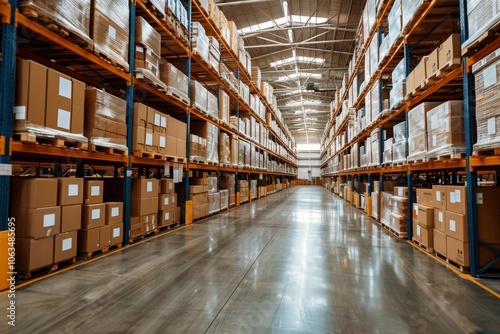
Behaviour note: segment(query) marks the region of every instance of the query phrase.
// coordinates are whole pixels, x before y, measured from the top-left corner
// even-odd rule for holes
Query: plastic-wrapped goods
[[[370,92],[371,98],[371,119],[370,117],[371,122],[377,120],[380,114],[381,110],[380,111],[381,101],[381,92],[382,86],[380,80],[377,80],[373,86]]]
[[[136,16],[136,24],[135,43],[142,46],[147,48],[153,52],[157,57],[161,56],[161,35],[141,16]]]
[[[392,73],[392,88],[390,92],[390,108],[393,109],[397,108],[400,104],[404,102],[405,96],[405,91],[404,80],[406,79],[405,72],[405,59],[403,58],[398,64],[395,68]]]
[[[207,0],[198,0],[198,2],[203,10],[204,10],[207,15],[209,12],[209,1]]]
[[[165,0],[148,0],[143,2],[145,2],[145,3],[149,2],[155,9],[155,13],[158,13],[162,18],[165,17]]]
[[[416,17],[418,13],[420,8],[423,4],[425,0],[403,0],[401,1],[402,15],[402,22],[403,30],[406,30],[409,26],[409,25]]]
[[[243,168],[241,167],[245,167],[245,156],[246,142],[239,140],[238,151],[238,167]]]
[[[220,210],[220,194],[217,192],[213,193],[209,193],[208,195],[208,199],[209,203],[208,202],[209,210],[208,214],[213,214],[219,212]]]
[[[377,16],[376,13],[376,7],[375,0],[367,0],[363,11],[363,15],[362,19],[363,19],[364,41],[366,41],[371,30],[375,22]]]
[[[239,160],[239,141],[237,137],[238,136],[232,136],[230,137],[231,149],[231,165],[234,166],[238,166]]]
[[[395,142],[393,145],[392,151],[393,159],[392,163],[402,163],[407,161],[406,152],[406,141],[398,141],[400,142]]]
[[[500,49],[498,49],[479,62],[473,65],[472,70],[474,74],[476,99],[477,142],[474,146],[475,149],[482,150],[494,149],[500,147],[500,110],[498,107],[500,104],[500,82],[498,81],[500,77]]]
[[[467,0],[467,18],[469,34],[469,39],[462,45],[466,46],[469,45],[498,22],[500,18],[500,0],[479,1],[477,0]]]
[[[207,113],[217,120],[219,119],[219,111],[218,100],[216,96],[209,91],[207,91]]]
[[[423,102],[408,112],[408,139],[409,151],[408,160],[424,160],[427,152],[427,125],[426,118],[427,112],[440,104],[435,102]]]
[[[371,78],[378,68],[379,60],[379,41],[377,37],[377,35],[375,35],[375,36],[372,40],[369,47],[370,57],[370,78]]]
[[[93,88],[88,88],[85,94],[85,135],[92,144],[99,146],[113,148],[118,150],[127,151],[127,142],[126,138],[127,134],[126,115],[126,101],[99,89]]]
[[[219,144],[218,127],[211,123],[204,121],[191,121],[191,133],[197,135],[206,142],[206,161],[214,163],[219,163]]]
[[[257,180],[251,180],[250,187],[250,188],[252,195],[252,199],[256,199],[258,194],[257,189]]]
[[[257,87],[257,89],[260,89],[261,79],[261,71],[259,67],[255,66],[251,68],[251,76],[252,80],[255,84],[255,87]]]
[[[227,124],[229,124],[230,104],[230,100],[229,96],[225,91],[221,90],[220,89],[219,108],[219,116],[220,120]]]
[[[208,192],[210,193],[214,193],[218,192],[217,186],[218,188],[218,183],[217,176],[208,176]]]
[[[208,38],[203,27],[200,22],[192,22],[192,34],[191,38],[192,46],[192,51],[204,59],[208,64],[209,60],[209,53],[210,43]]]
[[[387,34],[383,34],[382,37],[381,42],[379,46],[379,63],[388,55],[390,47],[389,42],[389,35]]]
[[[385,225],[389,227],[390,227],[391,223],[391,219],[392,201],[393,196],[391,193],[382,191],[380,194],[381,195],[380,212],[380,222]]]
[[[189,101],[188,94],[189,82],[188,77],[173,65],[162,61],[160,63],[160,80],[167,85],[168,94],[175,95],[179,96],[185,100]]]
[[[389,39],[388,44],[389,50],[393,46],[398,39],[402,36],[403,31],[402,26],[402,11],[401,0],[395,0],[389,13],[388,18],[388,22],[389,28],[388,35]]]
[[[208,113],[208,90],[200,83],[197,81],[193,80],[190,82],[191,88],[191,105],[195,107],[199,110],[205,113]]]
[[[106,56],[121,66],[127,71],[129,70],[128,58],[129,36],[129,0],[100,0],[95,3],[93,35],[94,46],[94,50]]]
[[[371,165],[377,166],[381,164],[380,147],[380,141],[384,139],[380,137],[380,129],[376,128],[371,133],[369,139],[370,137],[371,153]]]
[[[372,110],[371,112],[372,104],[371,91],[368,91],[365,97],[365,109],[363,114],[361,116],[358,112],[358,119],[365,118],[364,123],[365,124],[360,124],[361,126],[358,130],[362,130],[372,122]]]
[[[392,163],[393,159],[393,150],[394,138],[391,137],[391,138],[385,140],[384,143],[384,151],[383,162],[386,163]]]
[[[429,158],[465,152],[465,138],[463,101],[448,101],[427,112],[427,128],[428,134],[427,138],[428,146],[428,151],[426,157]]]
[[[406,121],[404,121],[402,122],[397,124],[393,127],[393,131],[394,141],[397,142],[406,141]]]
[[[372,207],[372,217],[376,220],[380,219],[379,218],[379,204],[378,206],[379,198],[379,193],[377,192],[373,192],[371,193]]]
[[[243,101],[247,104],[249,104],[250,98],[250,91],[249,86],[245,84],[242,82],[240,82],[239,85],[239,95]]]
[[[228,209],[229,205],[229,191],[227,190],[220,190],[219,195],[220,193],[220,209],[223,210]]]
[[[364,69],[364,83],[369,82],[369,81],[372,75],[372,71],[370,67],[371,65],[370,54],[371,56],[370,49],[367,49],[369,50],[365,53],[364,64],[365,64]],[[343,93],[342,94],[343,96]]]
[[[230,159],[231,157],[230,140],[229,135],[225,133],[221,133],[220,136],[220,163],[226,164],[230,164],[231,163]]]
[[[21,11],[26,10],[23,8],[34,10],[38,13],[38,16],[45,16],[55,21],[63,28],[79,37],[87,43],[91,45],[93,42],[90,36],[90,17],[91,1],[89,0],[35,0],[21,0],[18,5]]]

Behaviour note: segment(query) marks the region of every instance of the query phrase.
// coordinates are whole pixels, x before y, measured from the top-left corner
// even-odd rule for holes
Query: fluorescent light
[[[322,74],[316,73],[303,72],[299,72],[297,73],[293,73],[287,76],[282,76],[278,78],[277,82],[284,81],[293,80],[299,78],[307,78],[318,79],[322,79]]]
[[[325,60],[326,59],[320,58],[307,57],[301,56],[297,56],[299,57],[292,57],[270,63],[270,67],[274,67],[296,63],[308,63],[321,65],[324,64]]]
[[[301,24],[303,25],[310,24],[312,25],[325,23],[329,20],[327,18],[319,17],[314,17],[294,15],[285,14],[285,10],[288,14],[288,5],[287,1],[283,1],[283,10],[284,16],[275,20],[271,21],[267,21],[238,30],[238,33],[243,35],[249,33],[256,32],[274,27],[275,26],[291,25],[292,24],[297,25]]]
[[[293,43],[294,39],[293,38],[293,33],[291,29],[289,29],[287,30],[288,34],[288,38],[290,43]]]

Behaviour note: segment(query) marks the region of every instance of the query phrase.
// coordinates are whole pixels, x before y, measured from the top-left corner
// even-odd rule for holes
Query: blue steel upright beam
[[[413,180],[411,172],[407,172],[406,178],[407,176],[408,199],[407,201],[408,205],[407,210],[408,240],[412,240],[413,228]],[[405,157],[407,158],[409,154],[409,143],[408,139],[409,129],[409,121],[408,110],[405,110],[405,145],[406,143],[405,152]],[[408,44],[404,44],[405,69],[405,78],[410,74],[410,49]]]
[[[185,117],[187,130],[186,137],[186,152],[187,164],[190,160],[190,136],[191,132],[190,125],[190,112],[187,112]],[[191,27],[192,17],[192,0],[189,0],[187,4],[188,22],[188,38],[191,51],[192,49],[191,35],[192,31]],[[186,202],[189,198],[189,168],[187,168],[184,174],[184,208],[184,212],[186,209]],[[191,56],[189,56],[186,63],[186,75],[188,79],[188,96],[191,100],[191,84],[190,86],[191,78]]]

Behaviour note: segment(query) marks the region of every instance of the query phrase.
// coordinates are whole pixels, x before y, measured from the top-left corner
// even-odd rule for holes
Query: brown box
[[[53,264],[54,246],[54,236],[35,240],[30,238],[16,238],[15,244],[16,252],[16,261],[15,266],[17,272],[30,271],[49,266]]]
[[[208,188],[206,191],[204,185],[189,185],[189,193],[192,194],[196,194],[203,193],[208,191]]]
[[[153,152],[153,153],[157,151],[154,147],[154,134],[153,130],[147,129],[145,131],[145,151],[148,152]]]
[[[19,178],[15,177],[11,179],[11,207],[16,206],[22,208],[39,208],[57,206],[58,184],[57,179],[41,178]]]
[[[193,206],[199,206],[208,203],[208,193],[200,193],[196,194],[190,194],[189,196],[193,203]]]
[[[98,204],[103,202],[103,180],[87,179],[85,179],[84,184],[84,204]]]
[[[116,245],[122,243],[123,241],[123,224],[121,221],[120,223],[116,223],[112,225],[110,225],[111,230],[110,233],[111,231],[110,237],[111,235],[111,241],[110,246]]]
[[[467,215],[464,215],[448,211],[445,211],[445,225],[446,235],[451,236],[456,239],[461,241],[468,242],[468,224]]]
[[[45,126],[62,131],[71,132],[72,104],[72,82],[71,77],[65,75],[52,69],[48,69],[47,84],[46,114],[45,117]]]
[[[174,157],[177,157],[177,138],[172,136],[167,135],[167,136],[166,155]]]
[[[424,246],[429,248],[433,248],[433,229],[429,229],[421,227],[421,239],[420,241]]]
[[[183,140],[185,143],[187,140],[187,124],[181,121],[178,121],[177,126],[177,133],[176,137],[179,139]]]
[[[428,188],[420,188],[416,189],[416,194],[417,198],[416,199],[418,204],[421,204],[429,207],[433,207],[433,199],[434,193],[433,195],[433,190]]]
[[[87,204],[83,205],[82,210],[83,214],[82,215],[82,222],[81,229],[88,230],[103,226],[105,225],[105,211],[106,207],[104,203],[98,204]]]
[[[462,214],[467,214],[467,201],[466,186],[446,186],[446,210],[449,211]]]
[[[413,69],[406,78],[406,82],[405,80],[406,85],[406,89],[407,95],[415,90],[415,72]]]
[[[426,78],[428,79],[434,76],[438,70],[439,69],[438,52],[438,48],[436,48],[426,59]]]
[[[174,184],[173,179],[161,179],[160,182],[160,193],[165,194],[175,193],[174,192]]]
[[[160,211],[165,211],[173,209],[176,207],[176,203],[175,203],[177,195],[175,194],[162,194],[157,198],[159,198],[158,209]]]
[[[158,197],[140,198],[134,198],[134,196],[131,200],[131,216],[143,216],[151,214],[158,212]]]
[[[101,248],[108,247],[111,245],[111,227],[110,225],[106,225],[99,228],[100,232],[100,246]]]
[[[61,233],[63,233],[78,230],[81,228],[82,216],[82,204],[77,204],[75,205],[61,206]]]
[[[96,228],[88,230],[78,230],[78,237],[77,248],[79,253],[90,253],[102,249],[100,242],[100,228]]]
[[[71,133],[83,135],[84,131],[84,126],[85,108],[84,110],[85,102],[85,96],[86,84],[73,78],[72,79],[72,106],[71,129]]]
[[[133,126],[136,127],[141,127],[146,128],[147,123],[149,122],[148,117],[148,107],[141,103],[136,103],[138,102],[134,103],[134,107]]]
[[[426,74],[426,66],[425,64],[424,57],[415,68],[413,72],[414,72],[414,77],[415,87],[424,86],[425,86]]]
[[[433,244],[434,251],[441,255],[445,257],[447,256],[447,236],[443,233],[434,229],[433,230]]]
[[[148,106],[147,109],[147,118],[146,129],[155,131],[154,130],[155,118],[155,115],[159,112],[156,110]]]
[[[181,211],[180,207],[176,207],[174,211],[174,223],[179,223],[181,218]]]
[[[29,209],[20,208],[16,207],[12,208],[11,213],[16,219],[16,237],[24,237],[38,239],[59,234],[61,229],[60,221],[61,217],[61,207],[59,206],[52,207]]]
[[[170,201],[172,204],[172,208],[175,208],[177,205],[177,194],[175,193],[171,194],[170,193],[171,198]]]
[[[478,235],[480,240],[491,244],[500,244],[500,213],[498,207],[498,200],[500,197],[500,187],[496,187],[478,186],[476,192],[477,213],[478,229]]]
[[[170,116],[167,116],[167,136],[177,138],[178,127],[180,122],[176,119]]]
[[[452,34],[438,49],[438,63],[440,69],[445,68],[449,65],[456,63],[460,64],[461,52],[461,45],[460,34]]]
[[[434,229],[444,234],[445,232],[446,234],[446,226],[445,228],[446,220],[446,210],[434,209]]]
[[[158,196],[159,183],[158,179],[150,178],[149,179],[143,178],[138,179],[132,179],[131,190],[131,197],[136,198],[149,198]]]
[[[134,126],[133,129],[133,150],[136,151],[140,151],[144,152],[146,149],[145,145],[146,133],[146,128],[141,126]]]
[[[33,125],[44,126],[45,122],[46,89],[47,75],[47,67],[30,60],[18,59],[17,64],[15,97],[14,118],[14,128],[17,130],[26,130],[27,126]]]
[[[444,210],[448,209],[446,207],[447,200],[446,202],[446,190],[447,186],[435,185],[434,184],[432,188],[433,194],[433,207],[439,209]]]
[[[83,204],[83,192],[84,194],[83,183],[84,183],[82,178],[65,177],[61,178],[58,178],[58,205],[63,206],[68,205],[79,204]]]
[[[414,204],[413,215],[414,213],[414,219],[416,219],[419,225],[425,228],[433,228],[434,226],[434,208],[429,207],[419,204]]]
[[[123,203],[121,202],[106,202],[105,205],[106,206],[105,213],[105,224],[108,225],[112,225],[114,224],[123,222]]]
[[[413,239],[414,239],[419,242],[421,242],[421,230],[423,229],[420,225],[419,226],[415,220],[413,222]]]
[[[187,143],[186,140],[184,140],[177,138],[176,143],[177,147],[176,148],[176,156],[180,158],[186,158],[186,147]]]
[[[174,224],[174,221],[175,209],[171,209],[169,210],[159,211],[159,219],[158,226],[168,226]]]
[[[54,253],[53,262],[56,263],[64,261],[70,259],[77,257],[77,243],[78,235],[77,231],[70,231],[72,232],[67,232],[59,234],[54,237]]]
[[[408,195],[408,187],[397,186],[395,187],[394,188],[394,196],[403,197],[407,197]]]
[[[446,238],[446,246],[447,252],[446,257],[450,260],[460,265],[467,267],[469,266],[469,246],[468,242],[461,241],[454,238],[448,235]]]
[[[157,142],[158,148],[158,153],[166,155],[167,153],[167,136],[164,134],[161,133],[157,134],[158,138]]]

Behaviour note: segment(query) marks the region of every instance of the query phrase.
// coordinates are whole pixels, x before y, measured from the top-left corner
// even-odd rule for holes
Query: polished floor
[[[16,295],[16,328],[9,330],[4,315],[0,332],[26,333],[303,333],[475,333],[500,331],[500,300],[468,280],[461,278],[441,264],[402,241],[391,237],[364,215],[342,200],[320,187],[302,187],[288,189],[161,237],[153,239],[96,261],[19,289]],[[7,297],[5,293],[0,296],[1,305],[6,305]]]

